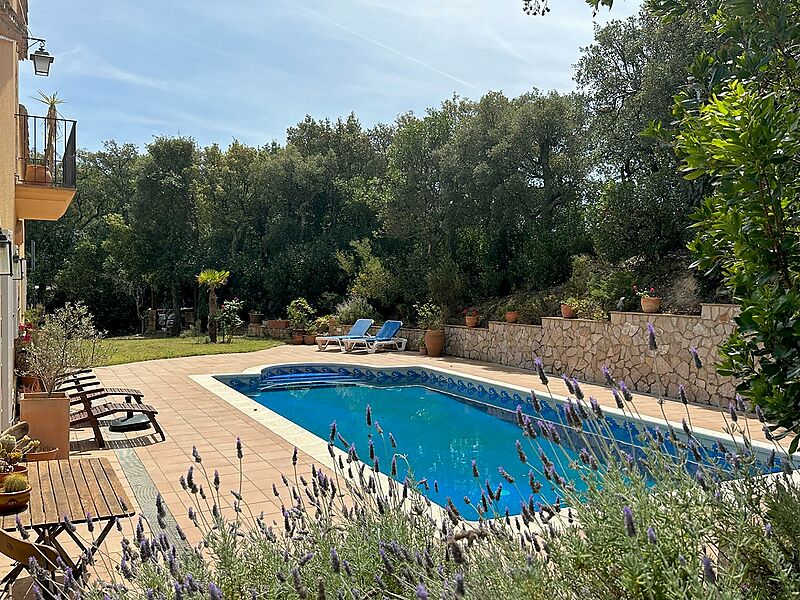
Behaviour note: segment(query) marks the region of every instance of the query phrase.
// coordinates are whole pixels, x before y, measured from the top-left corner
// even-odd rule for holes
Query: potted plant
[[[28,423],[22,421],[3,431],[0,435],[0,486],[11,474],[27,474],[28,468],[20,463],[32,452],[39,448],[40,444],[39,440],[32,440],[28,435],[29,427]]]
[[[419,354],[422,355],[426,355],[428,354],[426,345],[425,344],[424,340],[422,340],[419,345]]]
[[[633,289],[634,293],[640,297],[641,308],[644,313],[657,313],[660,311],[662,303],[662,298],[656,295],[655,287],[651,287],[648,289],[640,289],[634,284]]]
[[[42,158],[34,157],[33,161],[42,161],[30,163],[31,157],[26,155],[26,164],[24,176],[26,183],[41,184],[48,184],[52,182],[56,167],[56,147],[59,133],[58,106],[65,101],[57,97],[57,93],[48,96],[39,90],[39,97],[35,99],[47,106],[44,129],[45,145],[44,153]]]
[[[294,300],[288,305],[287,310],[290,325],[292,329],[293,341],[296,344],[302,344],[304,335],[309,328],[311,319],[314,314],[314,310],[304,298],[301,297]]]
[[[316,341],[317,333],[317,328],[316,323],[312,323],[305,332],[303,336],[303,343],[306,345],[315,345]]]
[[[420,328],[425,330],[424,339],[425,346],[429,356],[436,357],[441,356],[444,348],[445,337],[444,326],[444,317],[442,308],[434,303],[415,304],[418,315],[419,324]]]
[[[479,314],[476,308],[470,307],[471,308],[466,308],[462,311],[465,317],[465,323],[467,327],[472,328],[476,327],[478,323]]]
[[[216,292],[217,288],[226,284],[230,275],[230,271],[220,271],[212,269],[204,269],[197,277],[198,283],[208,289],[208,318],[209,316],[208,329],[209,338],[212,343],[217,343],[217,322],[216,317],[218,309]]]
[[[573,319],[577,317],[576,308],[577,303],[578,305],[578,299],[574,297],[569,297],[560,304],[560,309],[562,317],[566,319]]]
[[[69,458],[69,415],[70,399],[62,392],[57,391],[58,384],[68,373],[92,367],[101,359],[103,352],[101,343],[102,335],[94,326],[93,319],[86,306],[80,303],[69,303],[46,316],[44,323],[33,335],[28,352],[29,372],[41,380],[43,392],[24,392],[20,399],[20,420],[28,422],[31,437],[40,441],[42,445],[59,449],[56,458]]]
[[[505,321],[508,323],[517,323],[519,316],[519,312],[514,304],[510,304],[506,306],[505,315]]]
[[[28,355],[30,346],[35,328],[33,324],[29,322],[25,322],[18,325],[18,335],[15,341],[15,372],[17,376],[17,383],[18,387],[25,391],[31,392],[42,391],[43,388],[41,380],[36,376],[29,373],[29,362]]]
[[[264,317],[264,314],[255,310],[251,310],[249,313],[249,323],[256,325],[261,325],[262,321]]]
[[[20,473],[15,473],[8,476],[2,483],[2,490],[0,493],[0,513],[16,512],[20,510],[28,504],[30,498],[31,488],[27,476]]]

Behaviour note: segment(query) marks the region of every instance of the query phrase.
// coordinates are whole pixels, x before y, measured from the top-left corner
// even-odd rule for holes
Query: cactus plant
[[[40,446],[39,440],[33,440],[27,435],[28,431],[28,424],[23,421],[0,433],[0,473],[8,473],[13,471],[15,464],[19,463],[26,454],[35,450]]]
[[[3,492],[6,493],[21,492],[27,490],[29,487],[28,479],[23,475],[19,474],[12,474],[7,477],[3,483]]]

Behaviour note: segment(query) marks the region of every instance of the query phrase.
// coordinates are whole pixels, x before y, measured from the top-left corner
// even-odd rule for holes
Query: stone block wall
[[[263,337],[282,340],[291,340],[291,330],[285,328],[281,329],[273,328],[268,328],[264,326],[256,324],[247,324],[247,336],[252,337]]]
[[[616,379],[622,379],[634,390],[676,397],[679,384],[683,384],[691,401],[703,404],[716,404],[718,398],[729,399],[734,395],[734,381],[717,375],[714,366],[718,356],[718,347],[734,329],[732,320],[738,309],[731,305],[703,305],[701,316],[613,312],[609,322],[579,319],[543,318],[541,326],[490,322],[488,328],[447,327],[445,352],[450,355],[530,370],[534,369],[534,358],[541,358],[547,370],[557,373],[566,373],[583,381],[600,383],[604,381],[602,366],[609,366]],[[656,330],[659,347],[655,355],[647,349],[647,323],[652,323]],[[704,366],[698,370],[692,363],[690,350],[696,347]]]

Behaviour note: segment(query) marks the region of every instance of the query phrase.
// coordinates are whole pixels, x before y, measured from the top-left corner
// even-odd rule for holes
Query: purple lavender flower
[[[691,348],[690,349],[690,353],[693,361],[696,368],[700,369],[703,365],[701,360],[699,356],[697,348],[693,347]]]
[[[215,469],[212,482],[214,487],[218,491],[220,487],[220,476],[218,470]]]
[[[729,408],[728,406],[729,414],[731,419],[734,423],[738,421],[738,415],[736,409],[736,408],[732,402],[729,402]]]
[[[628,402],[632,402],[633,398],[632,394],[626,385],[624,381],[619,381],[619,387],[620,391],[624,399]]]
[[[543,385],[548,386],[549,380],[544,370],[543,363],[541,359],[537,357],[534,361],[535,366],[540,380]]]
[[[771,523],[767,522],[765,526],[765,535],[768,539],[772,537],[773,529]]]
[[[652,323],[647,323],[648,339],[648,346],[651,351],[656,351],[658,347],[656,337],[656,332],[654,327]]]
[[[15,518],[15,524],[16,528],[23,540],[29,539],[30,535],[29,531],[24,527],[18,514]]]
[[[759,422],[764,423],[765,421],[765,416],[760,406],[756,404],[755,409],[755,413],[759,421]]]
[[[236,441],[236,445],[237,457],[240,461],[243,457],[243,446],[240,437],[237,436]]]
[[[366,422],[367,426],[371,426],[372,424],[372,413],[370,405],[368,404],[366,408]]]
[[[636,537],[636,530],[633,513],[631,508],[627,505],[623,507],[623,519],[627,535],[630,537]]]
[[[196,446],[192,446],[192,455],[196,463],[201,463],[202,459],[198,450]]]
[[[295,467],[298,461],[298,450],[295,446],[293,451],[292,458],[292,465]]]
[[[657,539],[655,531],[653,527],[649,526],[647,530],[647,538],[650,543],[654,545],[657,543]]]
[[[715,586],[716,582],[716,574],[714,570],[712,560],[707,556],[702,557],[703,572],[703,576],[705,581]]]
[[[536,411],[537,413],[541,413],[542,407],[541,401],[540,400],[536,394],[534,390],[531,390],[531,395],[532,405]]]
[[[602,366],[601,370],[605,378],[606,384],[612,387],[616,384],[613,378],[610,369],[606,366]]]
[[[601,407],[599,403],[595,398],[590,396],[589,400],[592,411],[596,418],[601,419],[603,418],[603,412]]]
[[[427,590],[423,583],[419,583],[416,589],[416,598],[420,600],[429,600],[429,595]]]
[[[309,552],[304,555],[304,556],[300,558],[299,563],[298,561],[299,566],[303,566],[305,565],[312,560],[314,556],[314,552]]]
[[[476,460],[474,459],[473,458],[471,462],[472,466],[472,473],[475,478],[479,478],[480,475],[477,467]]]
[[[570,394],[574,394],[575,392],[574,387],[572,381],[568,378],[566,374],[562,374],[562,379]]]
[[[341,570],[341,563],[337,552],[335,547],[331,547],[330,552],[331,563],[332,569],[334,573],[339,574]]]
[[[622,409],[624,408],[624,404],[616,388],[611,389],[616,405],[617,409]]]
[[[498,469],[499,474],[505,479],[508,483],[513,484],[515,480],[514,477],[505,471],[501,465]]]
[[[464,577],[463,573],[455,573],[455,590],[457,596],[462,597],[465,595],[465,584]]]
[[[585,396],[583,392],[577,379],[573,378],[572,377],[571,381],[573,388],[573,392],[578,400],[583,400]]]
[[[527,457],[522,446],[521,442],[518,440],[516,440],[515,443],[519,458],[521,463],[527,463]]]
[[[688,399],[686,393],[685,387],[683,384],[679,384],[678,389],[678,394],[679,398],[684,405],[688,405]]]

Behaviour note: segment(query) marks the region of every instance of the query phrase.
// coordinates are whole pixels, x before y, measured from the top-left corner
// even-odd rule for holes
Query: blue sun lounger
[[[379,349],[392,349],[400,351],[404,351],[408,340],[404,338],[395,337],[403,325],[402,321],[388,320],[382,326],[375,336],[366,336],[359,338],[352,338],[346,339],[342,342],[345,351],[350,352],[356,350],[366,350],[370,353],[374,353]]]
[[[327,349],[329,345],[333,345],[343,351],[342,341],[353,338],[362,338],[366,336],[373,323],[373,319],[358,319],[347,334],[338,336],[320,336],[315,339],[318,346],[318,350],[322,351]]]

